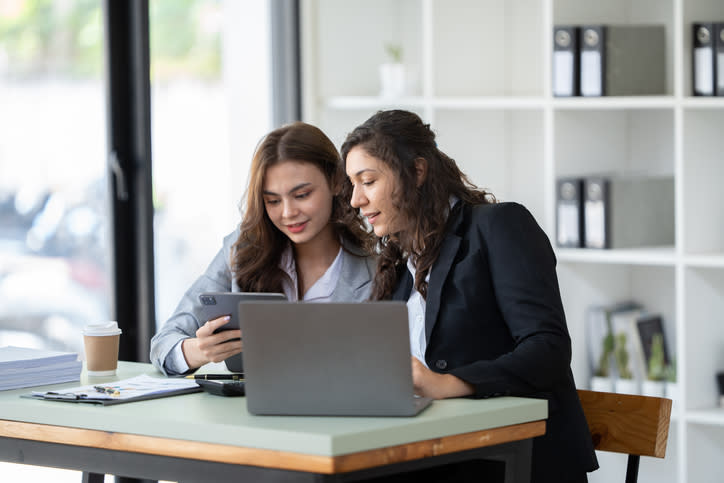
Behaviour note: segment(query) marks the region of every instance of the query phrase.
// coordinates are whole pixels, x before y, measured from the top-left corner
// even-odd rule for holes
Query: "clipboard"
[[[128,379],[104,383],[100,383],[53,391],[35,391],[29,394],[20,395],[21,397],[48,401],[55,401],[75,403],[88,403],[106,406],[199,392],[203,390],[194,380],[171,378],[155,378],[144,374]]]

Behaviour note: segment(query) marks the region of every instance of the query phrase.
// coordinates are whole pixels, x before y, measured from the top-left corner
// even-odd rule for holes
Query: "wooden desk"
[[[104,407],[95,405],[25,399],[18,397],[32,389],[0,392],[0,460],[140,478],[191,481],[349,481],[480,457],[506,460],[506,481],[529,481],[531,438],[544,434],[547,403],[541,400],[509,397],[484,400],[456,399],[437,401],[417,417],[374,418],[253,416],[247,412],[245,398],[226,398],[200,393]],[[121,362],[117,377],[94,378],[92,382],[107,382],[146,373],[161,377],[150,365]],[[54,389],[89,384],[84,373],[80,382],[53,386]]]

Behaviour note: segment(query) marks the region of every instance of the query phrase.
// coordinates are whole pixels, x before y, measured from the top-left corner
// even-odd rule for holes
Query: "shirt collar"
[[[307,291],[303,296],[303,300],[308,301],[313,301],[319,299],[329,299],[337,285],[342,270],[343,260],[343,249],[341,246],[335,259],[322,276]],[[291,243],[288,243],[280,258],[279,266],[288,276],[288,280],[284,280],[283,287],[284,293],[289,301],[295,301],[299,300],[298,275],[296,269],[296,264]]]

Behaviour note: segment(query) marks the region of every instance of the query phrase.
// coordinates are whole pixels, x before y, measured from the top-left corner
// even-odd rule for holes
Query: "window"
[[[159,327],[169,318],[185,291],[204,270],[221,246],[222,238],[236,227],[240,221],[239,204],[245,190],[248,169],[256,143],[271,127],[270,7],[268,2],[246,2],[207,0],[150,0],[152,130],[154,199],[156,319]]]
[[[0,169],[0,345],[15,345],[82,352],[81,327],[88,322],[108,319],[110,314],[110,278],[109,274],[107,182],[105,176],[106,131],[103,74],[103,40],[101,2],[97,0],[55,2],[48,0],[0,0]]]

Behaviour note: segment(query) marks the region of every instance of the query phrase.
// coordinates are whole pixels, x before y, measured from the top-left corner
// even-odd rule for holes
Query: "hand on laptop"
[[[215,334],[214,331],[225,324],[230,320],[228,316],[224,316],[208,321],[196,331],[196,337],[185,339],[182,344],[182,350],[189,368],[195,369],[209,362],[220,362],[233,355],[240,353],[242,351],[241,330],[226,330]]]
[[[433,371],[428,368],[415,357],[411,355],[412,363],[412,367],[413,385],[415,393],[421,396],[438,399],[467,396],[474,393],[474,389],[472,385],[451,374],[440,374]]]

